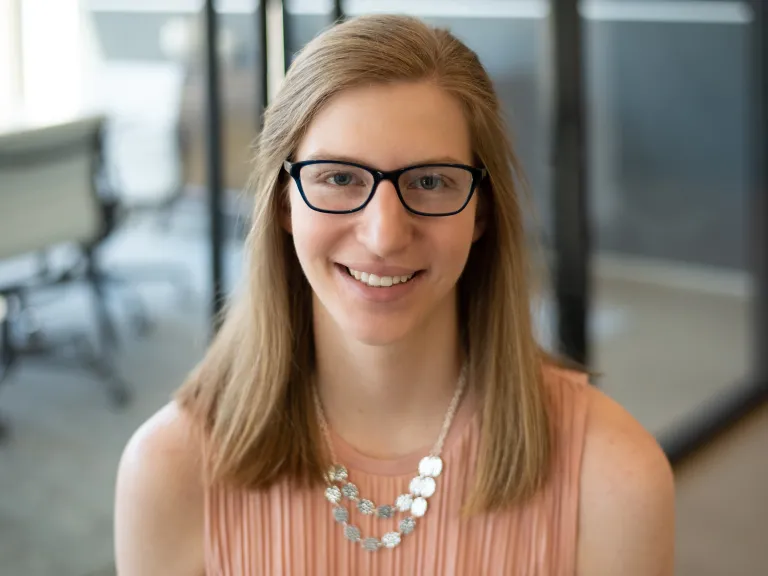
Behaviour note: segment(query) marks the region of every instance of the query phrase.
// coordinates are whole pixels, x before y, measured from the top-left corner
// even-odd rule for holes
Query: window
[[[20,104],[21,74],[19,47],[19,0],[0,0],[0,124],[5,124],[13,119]]]

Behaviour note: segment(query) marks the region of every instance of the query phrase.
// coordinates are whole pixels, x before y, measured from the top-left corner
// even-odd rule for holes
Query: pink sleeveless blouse
[[[348,575],[382,576],[429,575],[462,576],[498,575],[541,576],[570,576],[575,573],[580,469],[588,406],[586,376],[548,367],[545,382],[549,395],[554,445],[552,473],[548,482],[533,498],[511,509],[463,519],[459,513],[472,486],[480,438],[481,413],[470,394],[462,402],[443,448],[444,468],[425,516],[416,520],[415,531],[403,537],[399,547],[369,552],[345,539],[342,526],[336,523],[322,489],[296,490],[280,484],[266,491],[253,492],[211,488],[205,498],[205,544],[207,576]],[[397,495],[407,491],[411,479],[416,475],[423,451],[395,460],[379,461],[363,455],[332,433],[336,454],[363,495],[377,503],[393,502]],[[363,515],[350,505],[350,522],[359,527],[363,536],[381,537],[386,532],[396,530],[401,514],[388,521]]]

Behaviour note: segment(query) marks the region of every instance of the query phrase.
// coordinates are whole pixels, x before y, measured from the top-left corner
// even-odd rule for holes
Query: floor
[[[118,238],[104,256],[115,270],[150,264],[156,268],[180,267],[188,274],[193,296],[184,302],[171,287],[154,283],[141,284],[141,292],[157,325],[149,335],[141,339],[122,322],[122,350],[117,360],[120,373],[134,386],[134,403],[122,411],[111,410],[98,380],[82,371],[25,363],[0,391],[0,416],[10,425],[12,435],[0,448],[0,573],[4,576],[104,576],[112,574],[112,502],[115,471],[122,447],[135,427],[164,402],[201,355],[207,341],[205,273],[208,255],[203,219],[195,207],[184,207],[171,232],[160,232],[150,225],[140,225]],[[745,337],[749,311],[745,302],[722,296],[700,295],[615,281],[597,283],[597,307],[592,329],[597,345],[596,366],[607,375],[600,383],[653,431],[661,430],[729,384],[736,381],[747,365]],[[764,446],[768,433],[768,408],[733,431],[729,436],[688,462],[678,475],[678,576],[765,575],[768,562],[768,469]],[[89,301],[81,289],[41,297],[41,320],[50,332],[77,325],[88,331]],[[234,241],[227,252],[226,268],[232,283],[239,276],[241,251]],[[120,294],[112,301],[114,313],[123,320]],[[543,318],[551,314],[544,305]]]
[[[0,389],[0,418],[10,427],[10,438],[0,445],[0,576],[100,576],[113,574],[112,503],[116,467],[123,447],[136,426],[163,404],[200,357],[208,340],[205,275],[208,253],[205,236],[198,227],[185,228],[184,214],[170,235],[158,231],[149,222],[116,239],[103,256],[110,270],[139,274],[169,269],[171,278],[183,273],[193,291],[187,301],[169,284],[150,282],[137,285],[155,325],[150,335],[140,339],[129,327],[124,314],[124,292],[114,291],[111,308],[121,326],[121,351],[117,358],[117,371],[134,389],[133,402],[124,410],[112,410],[100,381],[84,370],[41,365],[33,361],[23,362]],[[92,332],[91,303],[81,286],[39,297],[41,320],[47,332],[55,337],[65,326]],[[224,264],[232,283],[239,269],[240,247],[231,245]]]
[[[595,305],[598,315],[612,313],[616,318],[609,334],[593,330],[595,349],[594,369],[605,375],[596,381],[604,390],[628,409],[640,422],[657,435],[664,433],[699,406],[711,400],[746,378],[749,373],[750,306],[747,300],[729,295],[694,292],[615,279],[596,282]]]
[[[676,470],[677,495],[677,576],[760,576],[768,573],[768,461],[766,446],[768,435],[768,406],[765,406]]]

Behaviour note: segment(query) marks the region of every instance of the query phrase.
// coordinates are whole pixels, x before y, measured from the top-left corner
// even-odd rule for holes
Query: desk
[[[4,118],[0,117],[0,138],[57,127],[68,123],[85,120],[92,118],[105,117],[104,111],[96,107],[83,107],[78,109],[74,109],[70,111],[53,114],[49,113],[42,114],[37,112],[33,114],[21,112],[10,118]]]
[[[39,129],[68,122],[95,115],[101,115],[104,111],[94,103],[83,102],[65,109],[37,110],[22,106],[0,116],[0,135],[22,131]]]

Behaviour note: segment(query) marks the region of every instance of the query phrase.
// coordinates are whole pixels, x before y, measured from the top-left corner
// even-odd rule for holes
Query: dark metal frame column
[[[284,62],[284,70],[287,71],[292,61],[293,53],[291,47],[292,44],[291,39],[291,23],[290,19],[291,17],[287,9],[288,0],[281,0],[282,8],[283,44]]]
[[[756,36],[759,88],[755,93],[759,94],[757,132],[755,136],[755,157],[758,179],[753,190],[753,235],[751,240],[754,251],[754,272],[755,288],[753,304],[755,325],[754,334],[753,363],[755,367],[756,382],[764,391],[763,401],[768,393],[768,5],[762,0],[755,0],[754,5]]]
[[[750,32],[753,79],[749,92],[753,95],[751,110],[755,118],[752,143],[754,173],[749,210],[751,230],[748,243],[751,254],[754,290],[752,304],[753,311],[751,372],[746,381],[734,384],[726,391],[698,409],[695,414],[670,433],[662,436],[661,443],[672,463],[678,463],[757,408],[768,402],[768,41],[768,4],[763,0],[753,0],[752,5],[754,19]]]
[[[210,230],[211,272],[211,330],[215,334],[218,330],[222,319],[221,315],[225,302],[225,293],[223,272],[224,233],[222,169],[222,160],[223,156],[218,51],[218,17],[214,5],[214,0],[205,0],[205,19],[206,41],[205,45],[207,114],[206,121],[207,143],[207,175]]]
[[[333,22],[339,22],[343,21],[346,17],[343,10],[342,5],[342,0],[334,0],[333,7],[332,16]]]
[[[258,120],[258,128],[260,131],[263,123],[263,114],[268,102],[268,49],[267,26],[267,4],[268,0],[258,0],[258,6],[255,13],[256,17],[256,36],[258,43],[258,69],[256,72],[256,78],[259,83],[258,92],[260,99],[256,116]]]
[[[582,23],[577,0],[558,0],[551,3],[555,80],[554,99],[554,126],[553,143],[554,181],[553,198],[555,255],[554,270],[554,289],[558,313],[557,335],[561,353],[582,365],[589,366],[588,327],[590,284],[589,266],[590,244],[585,177],[586,169],[582,59]]]

